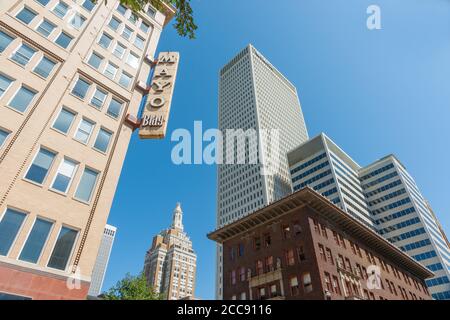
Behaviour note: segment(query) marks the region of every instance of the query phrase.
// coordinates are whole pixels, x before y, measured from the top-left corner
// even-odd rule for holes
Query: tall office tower
[[[287,151],[307,140],[308,136],[296,88],[265,58],[250,44],[221,69],[219,84],[219,129],[228,135],[226,131],[231,129],[256,132],[259,142],[256,153],[247,148],[245,153],[247,157],[245,163],[237,164],[228,162],[218,166],[217,227],[219,228],[231,223],[246,215],[287,195],[292,192],[286,156]],[[221,246],[217,248],[216,295],[219,300],[222,296],[222,259]],[[266,165],[280,164],[273,174],[261,175],[262,161],[257,163],[249,161],[251,157],[262,159]],[[276,135],[268,135],[266,130],[279,130],[279,149],[272,148],[276,143]],[[224,155],[228,157],[237,154],[235,145],[228,155],[225,142]]]
[[[144,266],[144,273],[155,292],[164,294],[165,298],[169,300],[177,300],[195,296],[196,257],[196,255],[192,247],[192,243],[187,234],[185,233],[182,221],[183,215],[180,204],[178,203],[173,213],[172,224],[170,228],[163,231],[153,238],[152,246],[146,254]]]
[[[434,299],[450,299],[450,251],[439,227],[437,220],[419,190],[413,179],[396,157],[392,155],[385,157],[366,167],[361,167],[356,163],[325,135],[321,134],[288,153],[288,158],[294,190],[299,190],[307,185],[340,207],[349,214],[368,225],[392,243],[421,263],[434,273],[435,277],[427,281],[428,287]],[[369,217],[366,212],[370,213]]]
[[[313,188],[316,192],[320,193],[353,217],[363,223],[370,228],[374,228],[368,206],[359,180],[358,173],[361,168],[358,164],[330,139],[323,133],[301,145],[294,150],[288,153],[288,160],[290,168],[292,183],[295,192],[306,186]]]
[[[128,115],[136,116],[144,93],[139,90],[137,83],[146,82],[151,69],[151,63],[147,57],[154,56],[162,29],[175,13],[172,7],[166,6],[162,13],[148,7],[146,12],[134,14],[117,0],[99,1],[95,4],[89,0],[2,0],[0,7],[0,278],[0,294],[28,297],[35,299],[83,299],[87,296],[91,276],[133,128],[126,120]]]
[[[91,282],[88,294],[91,296],[95,297],[101,294],[102,287],[108,264],[114,241],[117,229],[116,227],[110,225],[106,225],[103,233],[103,237],[100,246],[97,257],[92,274],[91,278]]]
[[[406,169],[395,156],[389,155],[362,169],[360,173],[360,179],[375,223],[378,231],[383,236],[429,269],[434,272],[435,277],[426,281],[430,292],[435,299],[450,299],[450,251],[440,231],[435,218],[413,179]]]

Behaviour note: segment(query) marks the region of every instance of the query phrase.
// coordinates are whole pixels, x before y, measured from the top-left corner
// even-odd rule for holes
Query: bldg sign
[[[167,126],[170,112],[171,102],[173,95],[175,83],[179,62],[179,52],[164,52],[159,55],[155,68],[152,82],[145,107],[143,112],[139,132],[140,139],[151,139],[164,138],[166,134]]]

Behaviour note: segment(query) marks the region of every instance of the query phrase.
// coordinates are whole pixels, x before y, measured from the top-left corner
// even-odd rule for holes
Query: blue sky
[[[216,197],[216,168],[208,165],[175,166],[171,161],[171,149],[177,143],[169,141],[171,132],[179,127],[193,131],[194,121],[202,120],[204,129],[217,127],[218,72],[221,67],[250,42],[264,55],[297,87],[310,136],[325,132],[362,166],[390,153],[396,154],[414,177],[422,192],[430,202],[446,230],[450,233],[450,171],[446,168],[450,154],[449,142],[450,138],[450,0],[420,0],[281,0],[277,1],[257,0],[192,0],[199,29],[195,41],[179,38],[171,26],[164,31],[159,46],[160,51],[180,51],[181,61],[167,137],[164,141],[140,141],[136,134],[132,137],[108,223],[119,227],[103,289],[111,287],[128,272],[135,274],[142,270],[145,254],[155,234],[170,225],[172,211],[178,201],[183,204],[185,229],[191,237],[198,256],[197,285],[196,295],[204,299],[212,299],[214,295],[215,245],[205,237],[215,227]],[[369,31],[366,27],[366,9],[371,3],[381,7],[382,30]]]

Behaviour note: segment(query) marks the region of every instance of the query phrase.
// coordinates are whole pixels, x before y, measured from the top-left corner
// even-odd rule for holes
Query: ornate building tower
[[[196,260],[196,255],[192,248],[192,242],[184,231],[182,220],[183,214],[180,204],[178,202],[174,210],[171,227],[161,232],[153,238],[152,246],[145,256],[144,272],[150,284],[156,292],[164,294],[166,299],[172,300],[176,300],[194,296],[195,286]]]

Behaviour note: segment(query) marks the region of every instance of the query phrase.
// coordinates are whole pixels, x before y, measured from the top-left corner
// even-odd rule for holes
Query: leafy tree
[[[154,7],[160,11],[163,7],[163,3],[165,2],[174,6],[177,11],[175,16],[176,18],[176,22],[174,26],[180,36],[184,37],[188,36],[191,40],[195,38],[195,31],[198,28],[194,21],[193,12],[192,8],[190,4],[190,0],[120,0],[122,4],[127,6],[136,12],[143,11],[146,4],[150,3]],[[100,0],[93,0],[94,2],[98,2]]]
[[[118,281],[116,285],[111,288],[105,293],[102,296],[104,300],[163,300],[163,295],[157,293],[150,287],[144,274],[142,273],[136,276],[132,276],[128,272],[123,280]]]

